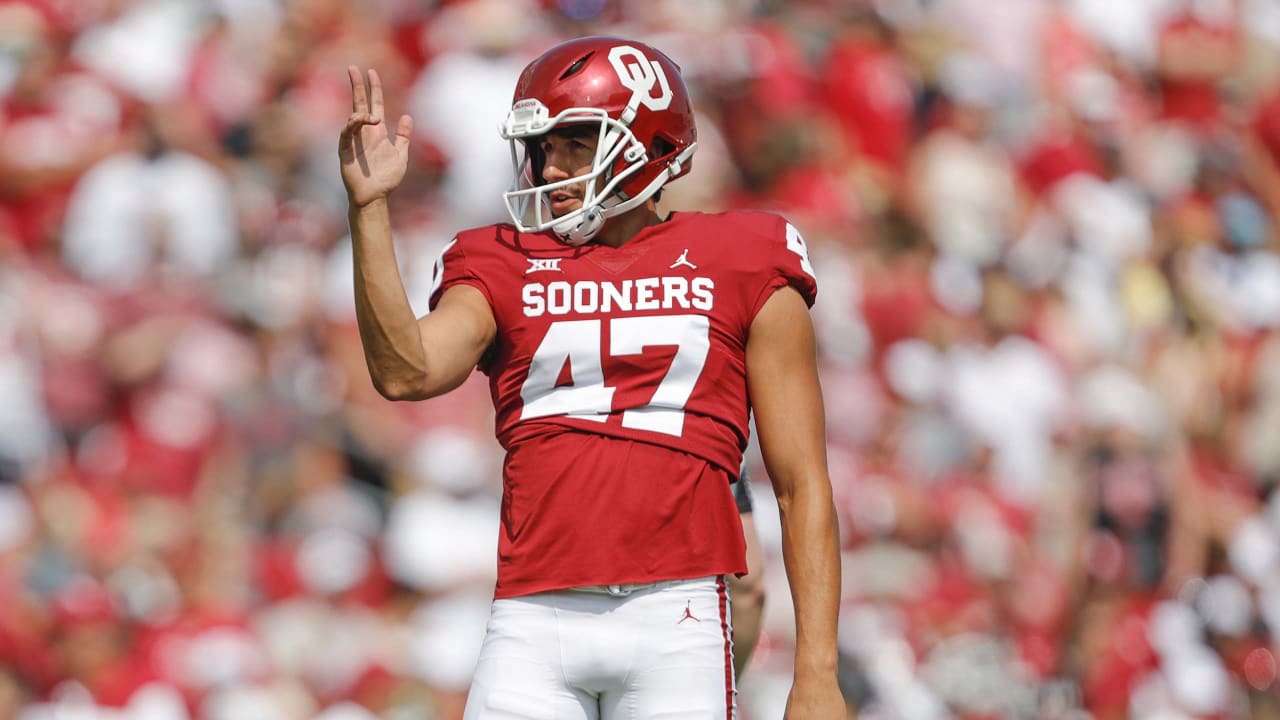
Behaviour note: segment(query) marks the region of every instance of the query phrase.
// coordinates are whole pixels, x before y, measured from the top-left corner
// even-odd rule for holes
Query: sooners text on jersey
[[[778,287],[793,285],[811,305],[817,290],[802,238],[782,217],[763,213],[675,213],[665,222],[646,228],[620,249],[596,244],[570,248],[546,234],[524,234],[505,224],[461,232],[437,262],[430,307],[449,287],[465,283],[485,294],[499,329],[482,369],[489,375],[498,439],[507,451],[497,597],[582,585],[648,581],[745,571],[741,531],[728,481],[736,474],[747,439],[749,414],[745,358],[748,328],[763,303]]]

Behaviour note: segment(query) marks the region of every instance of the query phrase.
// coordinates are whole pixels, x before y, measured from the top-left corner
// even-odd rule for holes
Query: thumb
[[[411,138],[413,126],[413,119],[408,115],[402,115],[399,119],[395,131],[394,145],[399,150],[407,150]]]

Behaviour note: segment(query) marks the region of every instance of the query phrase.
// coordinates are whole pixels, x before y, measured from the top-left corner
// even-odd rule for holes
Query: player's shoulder
[[[696,243],[700,247],[728,260],[732,266],[740,266],[744,269],[757,269],[773,265],[771,259],[788,246],[790,225],[784,217],[772,212],[753,210],[733,210],[713,213],[675,213],[690,244]]]
[[[807,246],[798,230],[781,215],[772,212],[752,210],[737,210],[728,212],[691,214],[687,231],[701,243],[711,242],[720,266],[741,275],[741,279],[753,285],[761,281],[773,288],[779,277],[800,291],[807,304],[812,305],[816,297],[816,277],[808,256]]]

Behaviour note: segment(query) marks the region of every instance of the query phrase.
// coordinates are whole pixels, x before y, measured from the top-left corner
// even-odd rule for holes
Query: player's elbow
[[[784,520],[797,511],[808,516],[815,512],[834,512],[833,494],[829,479],[824,471],[808,470],[792,474],[784,478],[774,477],[774,487],[777,503]]]
[[[371,377],[374,387],[381,396],[390,401],[412,401],[425,399],[429,396],[426,391],[424,383],[411,380],[396,378],[388,379],[373,375]]]

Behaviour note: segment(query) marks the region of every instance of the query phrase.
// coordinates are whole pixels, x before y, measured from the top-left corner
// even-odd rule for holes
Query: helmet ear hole
[[[658,136],[653,139],[649,149],[649,157],[650,161],[659,159],[671,154],[676,151],[676,146],[662,137]]]
[[[655,136],[650,145],[649,152],[649,160],[652,162],[671,155],[677,150],[676,146],[665,138],[660,136]],[[652,199],[655,203],[661,200],[662,192],[664,188],[660,188],[652,195]]]

